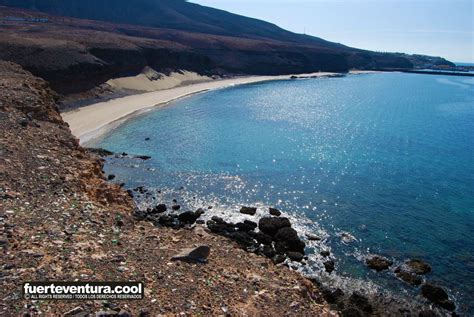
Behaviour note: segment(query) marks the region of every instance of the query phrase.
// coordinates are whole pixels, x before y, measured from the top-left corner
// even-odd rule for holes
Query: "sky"
[[[412,53],[441,56],[455,62],[465,62],[474,63],[474,0],[191,0],[191,2],[226,10],[231,12],[264,20],[274,23],[285,29],[298,33],[304,33],[354,47],[379,51]]]

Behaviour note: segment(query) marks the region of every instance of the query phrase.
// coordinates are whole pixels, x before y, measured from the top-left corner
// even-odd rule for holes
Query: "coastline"
[[[0,90],[0,128],[3,133],[0,142],[5,155],[0,156],[2,175],[0,182],[0,194],[3,198],[0,204],[0,243],[5,256],[0,293],[3,303],[0,309],[1,316],[33,315],[64,316],[94,315],[127,316],[175,315],[179,314],[203,316],[222,315],[223,310],[230,315],[255,315],[264,308],[266,316],[278,316],[282,310],[294,315],[319,316],[335,316],[317,285],[286,266],[275,266],[270,260],[255,254],[250,254],[228,239],[211,233],[201,225],[179,230],[154,225],[134,218],[135,205],[129,194],[120,186],[107,181],[102,158],[82,148],[59,115],[55,95],[46,82],[23,70],[17,65],[0,61],[0,82],[5,89]],[[22,298],[19,281],[45,281],[124,281],[139,280],[146,284],[144,300],[97,300],[39,301]],[[206,245],[211,251],[205,264],[172,260],[184,250]]]
[[[288,80],[294,78],[306,78],[327,77],[340,75],[339,73],[321,72],[316,73],[289,75],[267,76],[258,76],[238,77],[227,79],[217,80],[180,86],[169,89],[160,90],[127,96],[98,103],[61,113],[63,120],[68,123],[72,133],[79,140],[82,146],[97,138],[103,135],[132,117],[155,108],[163,106],[177,100],[208,91],[246,84],[277,80]],[[348,74],[358,74],[373,73],[372,71],[352,71]]]

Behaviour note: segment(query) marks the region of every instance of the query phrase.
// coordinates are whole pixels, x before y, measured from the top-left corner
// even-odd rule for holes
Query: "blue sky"
[[[272,22],[288,30],[300,33],[305,33],[355,47],[381,51],[416,53],[441,56],[453,61],[474,63],[474,0],[289,0],[191,0],[193,2]]]

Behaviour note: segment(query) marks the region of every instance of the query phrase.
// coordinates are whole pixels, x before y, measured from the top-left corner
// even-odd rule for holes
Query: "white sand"
[[[120,98],[87,106],[68,112],[62,113],[63,120],[68,123],[73,134],[79,139],[82,145],[100,136],[109,130],[117,126],[129,118],[134,115],[151,109],[157,106],[161,106],[180,98],[205,91],[243,84],[274,80],[282,80],[289,79],[292,75],[285,75],[281,76],[263,76],[241,77],[209,81],[171,88],[163,90],[149,92]],[[299,74],[298,77],[305,76],[319,77],[331,75],[334,73],[321,73]],[[160,83],[165,86],[173,84]],[[126,83],[129,87],[131,83]],[[160,80],[168,80],[164,78]]]

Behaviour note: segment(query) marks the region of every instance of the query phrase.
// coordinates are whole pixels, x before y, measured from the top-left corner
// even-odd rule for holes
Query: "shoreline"
[[[61,113],[63,120],[68,123],[71,131],[74,136],[79,139],[80,145],[86,145],[92,141],[102,136],[109,131],[117,127],[129,119],[135,116],[156,108],[164,106],[172,102],[201,93],[241,85],[277,80],[286,80],[302,78],[307,78],[328,77],[341,75],[340,73],[324,72],[289,75],[236,77],[228,79],[216,80],[206,82],[180,86],[168,89],[160,90],[132,95],[97,103],[69,111]],[[359,74],[374,73],[373,71],[351,71],[347,74]]]

